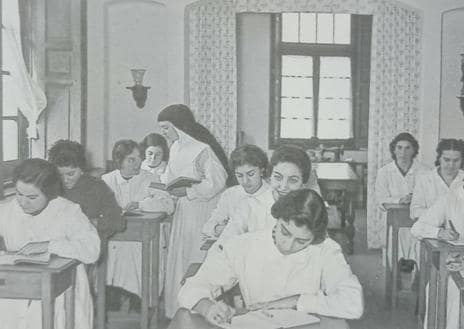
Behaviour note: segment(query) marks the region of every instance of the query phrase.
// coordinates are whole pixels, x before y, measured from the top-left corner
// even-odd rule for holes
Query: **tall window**
[[[273,38],[271,90],[271,113],[270,146],[283,142],[298,143],[310,147],[323,143],[330,146],[343,145],[349,148],[367,146],[367,131],[371,20],[370,16],[321,13],[284,13],[273,17]]]

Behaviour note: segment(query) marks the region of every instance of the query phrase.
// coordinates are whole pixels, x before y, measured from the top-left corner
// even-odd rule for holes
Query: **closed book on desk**
[[[34,264],[45,265],[50,262],[50,253],[46,252],[41,253],[26,255],[15,253],[6,253],[0,254],[0,265],[4,265],[25,264]]]
[[[232,318],[231,324],[224,324],[220,326],[227,329],[267,329],[290,328],[300,326],[308,325],[320,322],[320,319],[312,315],[294,310],[290,309],[277,309],[275,310],[266,310],[252,311]]]
[[[464,239],[462,238],[457,239],[459,240],[447,241],[447,243],[448,243],[455,246],[464,246]]]
[[[162,190],[169,191],[175,188],[182,187],[191,187],[192,185],[200,183],[201,181],[196,179],[182,176],[179,177],[166,184],[153,182],[148,187],[153,188]]]

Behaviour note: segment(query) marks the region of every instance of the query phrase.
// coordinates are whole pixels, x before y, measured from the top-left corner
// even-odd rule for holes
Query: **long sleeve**
[[[297,310],[309,313],[315,313],[320,315],[337,317],[347,319],[355,319],[361,317],[364,308],[362,288],[357,278],[352,272],[339,248],[332,250],[323,259],[328,262],[322,269],[321,288],[318,293],[313,295],[307,294],[300,295],[297,304]]]
[[[126,223],[122,215],[122,211],[115,198],[114,194],[106,184],[102,182],[99,193],[100,202],[102,213],[102,218],[98,219],[98,230],[101,235],[102,236],[107,238],[118,232],[125,231]]]
[[[203,233],[209,236],[216,236],[215,228],[218,224],[222,224],[228,221],[230,217],[229,210],[230,204],[233,200],[231,198],[231,192],[232,194],[231,187],[222,193],[216,206],[209,218],[203,227]]]
[[[226,251],[226,248],[215,248],[210,250],[207,257],[195,276],[187,279],[185,283],[181,288],[178,295],[179,306],[184,308],[191,309],[202,299],[204,298],[215,299],[220,293],[220,288],[223,287],[225,291],[229,289],[239,280],[233,269],[232,262],[232,258],[230,253]]]
[[[414,224],[411,229],[411,234],[418,238],[437,238],[440,227],[446,222],[447,216],[446,209],[450,206],[447,201],[449,201],[449,195],[447,195],[442,197],[436,202],[428,209],[424,212]]]
[[[186,189],[188,199],[191,200],[197,199],[207,201],[213,198],[225,188],[227,174],[221,163],[219,161],[216,156],[210,148],[205,148],[195,160],[195,168],[201,178],[201,182]]]
[[[383,209],[383,203],[399,203],[400,197],[391,195],[388,184],[388,179],[386,167],[382,167],[378,172],[377,177],[375,183],[375,195],[376,201],[378,206]]]
[[[76,259],[86,264],[93,263],[98,259],[100,251],[100,240],[96,229],[82,212],[78,205],[73,204],[72,207],[70,205],[66,212],[60,220],[66,221],[61,225],[65,231],[63,238],[50,240],[48,248],[49,252],[59,256]]]
[[[410,208],[410,218],[414,219],[418,218],[426,211],[427,207],[426,195],[427,191],[426,176],[420,176],[417,181],[416,185],[415,185],[411,201]]]

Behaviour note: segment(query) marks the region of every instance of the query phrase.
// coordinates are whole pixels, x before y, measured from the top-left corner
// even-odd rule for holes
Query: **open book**
[[[166,184],[152,182],[148,187],[162,190],[169,191],[175,188],[182,187],[190,187],[194,184],[198,184],[202,181],[196,179],[182,176],[180,176]]]
[[[28,255],[24,255],[16,252],[14,253],[4,252],[0,254],[0,265],[12,265],[21,263],[38,264],[47,265],[50,261],[50,253],[48,252],[34,254]]]
[[[228,329],[266,329],[289,328],[311,324],[320,322],[320,319],[312,315],[294,310],[290,309],[278,309],[274,310],[263,310],[253,311],[233,317],[231,324],[221,324],[220,327]]]

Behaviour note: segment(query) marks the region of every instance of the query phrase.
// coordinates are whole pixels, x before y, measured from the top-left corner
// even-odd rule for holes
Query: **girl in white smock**
[[[158,211],[172,214],[174,207],[174,202],[167,192],[150,187],[151,183],[159,183],[159,180],[152,174],[146,171],[140,169],[141,163],[141,159],[139,146],[135,141],[129,140],[120,140],[113,146],[112,156],[114,163],[118,169],[102,176],[102,180],[107,184],[114,193],[118,204],[126,211],[138,210],[152,212]],[[122,288],[141,297],[142,246],[140,242],[118,241],[109,241],[108,247],[107,274],[107,284]]]
[[[168,256],[165,289],[165,310],[167,318],[172,318],[178,308],[177,297],[182,278],[190,264],[203,261],[206,253],[199,249],[203,243],[202,234],[202,228],[216,205],[220,194],[226,186],[227,178],[232,179],[232,175],[228,175],[227,169],[227,159],[220,145],[206,128],[196,122],[190,109],[184,105],[179,104],[169,106],[161,111],[157,118],[163,135],[170,145],[170,155],[165,173],[162,177],[163,182],[169,182],[181,176],[201,181],[188,187],[180,187],[172,189],[170,193],[178,198],[173,220],[168,250]]]
[[[98,260],[100,249],[100,241],[96,229],[82,212],[79,205],[58,196],[61,188],[61,179],[56,167],[42,159],[30,159],[25,161],[14,171],[14,180],[16,188],[16,198],[0,206],[0,235],[4,240],[7,250],[15,252],[28,243],[36,242],[24,251],[30,253],[39,252],[48,252],[62,257],[73,258],[85,264],[93,263]],[[0,329],[42,329],[42,324],[41,302],[36,300],[16,299],[0,299]],[[83,264],[79,264],[76,269],[74,316],[76,329],[93,329],[93,305],[89,287],[88,277]],[[55,329],[65,329],[65,313],[71,310],[64,310],[64,294],[55,299]]]
[[[454,191],[450,191],[446,195],[442,196],[427,210],[421,215],[411,229],[411,233],[419,239],[426,238],[430,238],[444,240],[455,240],[460,237],[464,237],[464,184],[462,181]],[[460,299],[459,290],[452,279],[448,279],[448,283],[446,311],[447,309],[446,322],[446,329],[459,329],[459,309]],[[425,319],[424,328],[427,328],[427,313]]]
[[[377,214],[380,219],[377,221],[386,227],[386,211],[383,204],[390,203],[403,204],[407,205],[410,204],[413,191],[418,176],[422,174],[428,169],[414,158],[418,155],[419,146],[417,141],[410,133],[400,133],[394,138],[390,144],[390,150],[393,161],[379,169],[375,184],[375,195],[378,208]],[[411,236],[409,228],[400,228],[398,236],[398,258],[413,259],[418,263],[419,251],[419,242]],[[389,232],[389,242],[388,259],[390,265],[391,263],[391,247],[392,241],[391,232]],[[384,261],[386,256],[384,246]],[[385,240],[383,244],[385,247]]]
[[[418,177],[414,190],[411,202],[410,213],[412,219],[418,218],[440,197],[459,186],[464,179],[464,171],[460,169],[461,167],[464,154],[464,148],[463,141],[454,139],[442,139],[437,146],[437,160],[434,162],[437,167]]]
[[[274,226],[258,232],[252,232],[231,238],[216,252],[210,253],[196,275],[187,279],[179,294],[180,306],[198,312],[208,321],[215,324],[221,324],[230,321],[235,312],[233,308],[216,299],[222,291],[227,290],[238,282],[247,310],[284,309],[295,309],[303,312],[348,319],[359,318],[363,312],[363,300],[362,287],[346,262],[339,245],[326,236],[327,214],[323,200],[316,192],[307,189],[291,192],[277,201],[272,207],[272,213],[278,220]]]

